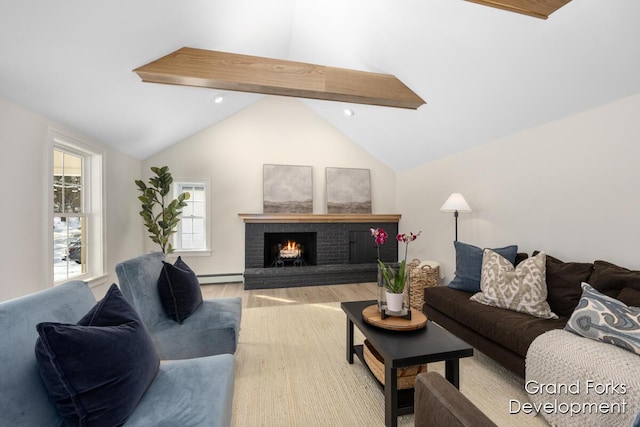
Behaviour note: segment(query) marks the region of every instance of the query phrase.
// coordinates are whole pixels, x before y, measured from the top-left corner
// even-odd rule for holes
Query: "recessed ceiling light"
[[[223,102],[224,100],[224,96],[220,95],[218,95],[214,97],[213,100],[214,103],[219,104]]]
[[[348,108],[345,108],[344,110],[344,114],[347,116],[354,116],[355,114],[355,113],[352,109]]]

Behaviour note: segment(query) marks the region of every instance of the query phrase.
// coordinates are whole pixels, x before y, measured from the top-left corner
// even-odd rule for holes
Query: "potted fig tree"
[[[151,167],[151,171],[156,175],[150,178],[147,185],[141,180],[134,181],[142,194],[138,198],[142,205],[142,210],[139,212],[149,233],[149,236],[153,242],[158,244],[165,255],[173,252],[170,236],[176,233],[176,229],[179,222],[182,209],[188,204],[184,201],[190,199],[190,194],[186,192],[179,194],[177,198],[171,200],[169,196],[173,179],[168,166],[161,167]]]

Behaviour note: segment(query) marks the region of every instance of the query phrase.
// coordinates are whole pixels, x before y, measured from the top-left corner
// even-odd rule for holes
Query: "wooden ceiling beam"
[[[394,76],[290,61],[184,47],[168,55],[133,70],[146,82],[193,86],[236,91],[307,98],[410,109],[416,109],[426,102]]]
[[[549,15],[557,10],[571,1],[572,0],[467,0],[467,1],[496,8],[527,15],[542,19],[547,19]]]

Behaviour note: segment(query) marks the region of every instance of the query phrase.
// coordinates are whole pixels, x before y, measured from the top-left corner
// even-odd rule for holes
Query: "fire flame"
[[[288,241],[286,245],[282,245],[279,255],[283,258],[293,258],[301,256],[301,250],[298,243],[294,241]]]

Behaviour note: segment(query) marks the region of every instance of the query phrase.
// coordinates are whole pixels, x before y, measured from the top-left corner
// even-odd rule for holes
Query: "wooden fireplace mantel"
[[[245,223],[360,223],[367,222],[378,223],[385,222],[398,223],[401,217],[401,214],[285,214],[281,213],[253,214],[239,213],[238,216],[242,218]]]

